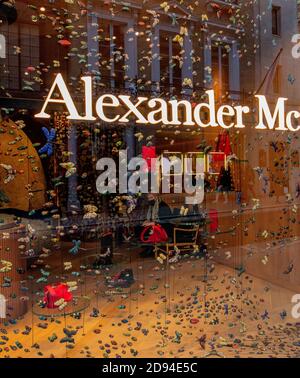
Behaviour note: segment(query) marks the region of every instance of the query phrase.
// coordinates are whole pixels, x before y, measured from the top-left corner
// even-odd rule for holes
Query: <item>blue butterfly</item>
[[[70,254],[75,255],[78,253],[81,245],[81,241],[79,240],[72,240],[73,246],[69,251]]]
[[[51,128],[50,131],[45,127],[41,127],[47,142],[39,151],[39,154],[45,154],[45,153],[49,156],[51,156],[53,153],[53,144],[56,134],[56,132],[54,128]]]
[[[228,304],[224,304],[224,309],[225,313],[224,311],[225,315],[227,315],[229,314],[229,308]]]
[[[293,85],[296,79],[294,79],[296,78],[292,76],[294,75],[289,74],[288,77],[288,81],[289,81],[291,85]]]
[[[263,320],[270,319],[269,314],[267,310],[265,310],[264,314],[261,315],[261,317]]]
[[[277,142],[270,142],[270,146],[274,149],[274,152],[277,152],[278,150]]]
[[[284,309],[281,313],[280,311],[280,316],[283,321],[286,317],[287,315],[287,313]]]

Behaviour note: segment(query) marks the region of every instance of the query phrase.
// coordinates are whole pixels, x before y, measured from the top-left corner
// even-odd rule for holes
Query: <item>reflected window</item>
[[[124,87],[125,67],[125,24],[116,23],[101,19],[99,22],[99,64],[101,76],[101,81],[105,86],[120,87]]]
[[[216,44],[211,46],[212,62],[212,72],[213,88],[215,91],[216,97],[220,97],[226,93],[230,89],[229,86],[229,53],[222,44]]]
[[[276,6],[272,6],[272,34],[275,35],[280,36],[281,32],[281,8]]]
[[[172,93],[175,89],[181,90],[182,82],[182,68],[181,70],[182,62],[181,48],[180,43],[174,40],[176,33],[172,33],[164,31],[160,31],[160,75],[162,86],[165,90]]]
[[[6,40],[6,55],[4,59],[0,61],[1,69],[2,70],[0,80],[1,85],[8,89],[15,90],[25,90],[32,91],[39,90],[39,84],[34,80],[36,68],[39,64],[40,60],[39,43],[39,27],[36,25],[20,23],[9,25],[8,28],[2,33]]]

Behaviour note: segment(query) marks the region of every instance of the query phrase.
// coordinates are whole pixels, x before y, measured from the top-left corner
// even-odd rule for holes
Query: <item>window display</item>
[[[279,0],[270,5],[268,1],[130,1],[15,0],[0,1],[0,358],[36,357],[157,358],[272,358],[299,357],[299,320],[297,295],[299,288],[299,210],[300,192],[299,165],[300,100],[298,56],[292,53],[299,29],[297,2]]]

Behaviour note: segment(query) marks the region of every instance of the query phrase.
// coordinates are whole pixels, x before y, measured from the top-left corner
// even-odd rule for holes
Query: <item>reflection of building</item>
[[[238,57],[239,39],[235,36],[244,30],[233,17],[240,8],[235,2],[222,4],[222,13],[217,13],[214,6],[219,1],[211,2],[192,10],[174,1],[170,1],[167,12],[157,3],[144,8],[140,5],[128,3],[128,7],[116,6],[115,15],[104,2],[98,5],[94,4],[84,16],[68,19],[75,7],[67,4],[67,14],[57,11],[57,21],[51,24],[47,18],[54,19],[55,14],[50,13],[52,8],[33,11],[18,1],[20,12],[18,22],[0,29],[7,39],[8,51],[6,60],[0,62],[5,70],[1,76],[2,85],[11,91],[26,90],[33,98],[41,83],[47,84],[52,73],[59,71],[64,72],[71,78],[84,71],[88,71],[95,75],[99,88],[119,88],[130,87],[130,81],[136,80],[140,90],[150,91],[154,88],[169,95],[184,86],[188,88],[192,86],[196,88],[210,87],[213,76],[215,85],[223,90],[222,96],[228,90],[239,91],[239,61]],[[75,25],[70,28],[71,20]],[[204,11],[208,18],[203,17]],[[48,49],[42,49],[46,44]]]
[[[4,27],[2,32],[6,36],[8,48],[7,58],[0,61],[3,68],[0,80],[5,90],[1,95],[4,106],[37,110],[41,107],[41,97],[52,82],[54,73],[61,72],[66,78],[73,94],[80,96],[81,88],[78,79],[82,73],[92,74],[94,78],[94,89],[96,93],[120,91],[127,91],[131,94],[148,96],[154,93],[167,97],[175,96],[184,97],[191,101],[200,99],[206,89],[215,88],[218,101],[228,100],[236,100],[240,99],[239,36],[244,30],[239,18],[240,7],[236,1],[225,3],[221,1],[208,2],[195,8],[182,5],[175,1],[169,2],[166,10],[159,1],[144,5],[132,2],[125,6],[115,3],[113,12],[106,2],[91,3],[86,9],[83,5],[62,4],[65,11],[61,10],[58,3],[55,11],[49,6],[41,7],[36,3],[36,9],[18,1],[19,17],[18,22]],[[131,126],[124,130],[124,137],[132,155],[139,153],[141,147],[134,137],[134,132],[152,133],[156,130],[138,128],[133,121]],[[161,146],[159,154],[166,148],[170,149],[170,139],[176,129],[170,129],[156,134],[154,143]],[[189,140],[183,152],[193,151],[199,142],[200,130],[196,130],[197,139],[189,131],[182,130],[182,135]],[[217,133],[209,129],[210,143],[214,143]],[[73,160],[76,160],[75,148],[76,143],[69,141],[69,147],[73,149]],[[75,204],[74,191],[69,187],[70,194]],[[32,119],[32,128],[36,121]],[[119,124],[113,127],[120,129]],[[77,135],[73,132],[73,139]]]

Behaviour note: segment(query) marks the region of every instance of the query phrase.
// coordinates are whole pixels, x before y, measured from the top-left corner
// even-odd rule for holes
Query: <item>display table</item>
[[[32,311],[34,315],[42,317],[49,318],[60,317],[82,312],[89,307],[90,303],[90,298],[86,296],[74,296],[72,301],[68,302],[66,306],[63,310],[59,310],[58,308],[53,308],[41,307],[38,302],[34,303]]]
[[[25,314],[27,310],[27,303],[28,301],[27,294],[21,291],[21,285],[20,283],[24,278],[26,270],[26,260],[22,259],[21,256],[20,251],[28,247],[22,239],[26,236],[26,230],[25,225],[13,223],[0,225],[0,292],[3,297],[4,296],[6,310],[1,312],[5,312],[6,316],[0,319],[0,323],[2,321],[14,319]],[[2,310],[4,305],[3,298],[2,296]]]

